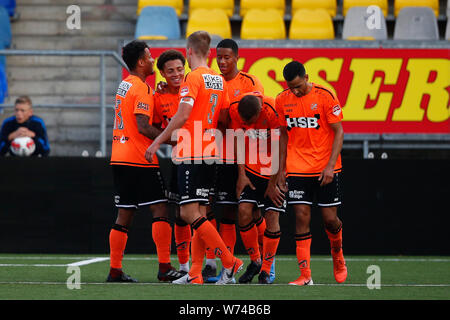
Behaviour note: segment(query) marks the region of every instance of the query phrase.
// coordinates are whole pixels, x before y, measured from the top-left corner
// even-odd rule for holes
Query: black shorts
[[[276,206],[267,196],[265,199],[264,195],[266,191],[269,180],[258,176],[247,171],[246,170],[246,175],[250,180],[255,188],[253,191],[249,186],[245,187],[243,191],[240,196],[239,203],[248,202],[253,203],[260,208],[264,208],[264,211],[268,211],[271,210],[284,213],[286,209],[286,200],[281,207]]]
[[[205,205],[209,204],[210,195],[215,183],[216,169],[216,164],[211,164],[209,165],[204,163],[200,164],[186,164],[182,163],[177,165],[178,188],[180,200],[179,203],[181,205],[193,202],[198,202],[201,204]]]
[[[162,202],[167,202],[165,187],[160,171],[158,167],[139,167],[120,165],[112,165],[113,176],[115,191],[114,199],[116,207],[121,208],[137,208],[143,206],[150,205]]]
[[[170,172],[171,172],[167,187],[166,186],[167,192],[167,196],[169,203],[173,203],[178,204],[180,199],[179,191],[178,186],[178,166],[176,165],[172,162],[170,162]]]
[[[222,205],[225,204],[236,205],[238,204],[238,200],[236,196],[236,186],[238,175],[238,171],[237,164],[221,164],[217,166],[217,174],[216,195],[216,204]]]
[[[291,176],[287,178],[288,190],[287,199],[288,205],[303,204],[311,205],[316,201],[318,206],[325,207],[337,206],[341,204],[341,194],[340,185],[341,173],[335,173],[334,177],[331,183],[321,187],[317,176],[315,177],[301,177]]]

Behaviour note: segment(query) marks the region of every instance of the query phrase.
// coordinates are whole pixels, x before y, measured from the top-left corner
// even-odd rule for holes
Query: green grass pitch
[[[277,256],[276,261],[276,279],[273,285],[258,285],[256,278],[251,285],[232,285],[218,286],[213,284],[197,285],[176,285],[158,282],[156,278],[157,270],[157,260],[155,255],[125,255],[123,263],[124,271],[140,281],[135,284],[118,284],[104,283],[109,269],[109,257],[104,255],[0,254],[0,300],[7,300],[179,300],[329,300],[450,300],[450,257],[382,256],[346,256],[349,276],[344,284],[337,284],[333,277],[331,256],[312,256],[311,263],[314,286],[302,287],[287,285],[298,277],[299,273],[295,256]],[[80,266],[80,289],[68,289],[67,280],[74,274],[67,272],[70,265]],[[379,268],[380,288],[369,289],[367,284],[376,285],[373,281],[374,275],[369,267],[374,265]],[[172,256],[173,266],[178,266],[176,256]],[[245,263],[244,269],[249,261],[247,257],[241,256]],[[68,282],[73,285],[73,281]]]

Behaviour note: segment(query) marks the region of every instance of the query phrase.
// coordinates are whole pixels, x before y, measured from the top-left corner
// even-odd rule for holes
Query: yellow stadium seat
[[[421,7],[425,6],[426,7],[430,7],[433,11],[436,17],[438,17],[439,13],[439,0],[395,0],[394,5],[394,14],[396,18],[401,9],[405,7]]]
[[[297,10],[292,19],[289,32],[289,39],[334,39],[335,37],[334,29],[332,19],[328,12],[324,9],[308,10],[310,9],[301,9]]]
[[[327,10],[331,17],[335,17],[336,16],[337,6],[337,1],[335,0],[292,0],[292,13],[291,11],[292,17],[294,16],[296,11],[300,9],[310,9],[310,10],[323,8],[323,9]]]
[[[141,40],[166,40],[168,39],[167,36],[160,36],[157,35],[153,36],[140,36],[136,39]]]
[[[277,10],[273,9],[268,9],[264,10],[260,9],[250,9],[243,18],[241,29],[241,39],[254,39],[263,40],[286,39],[286,30],[284,20]]]
[[[349,36],[351,37],[347,37],[346,40],[359,41],[371,41],[375,40],[375,38],[370,36]]]
[[[385,18],[388,14],[388,0],[344,0],[343,5],[343,13],[344,17],[346,15],[348,10],[352,7],[358,6],[361,7],[367,7],[371,5],[375,5],[379,7],[382,11]]]
[[[170,6],[174,8],[177,14],[177,16],[179,16],[183,13],[184,4],[183,0],[138,0],[137,9],[137,15],[139,16],[141,11],[143,7],[148,6]]]
[[[193,10],[198,9],[216,9],[214,8],[226,10],[225,11],[228,17],[232,16],[234,12],[234,0],[190,0],[189,3],[189,15]]]
[[[223,38],[231,38],[231,27],[229,19],[224,10],[220,9],[195,9],[190,15],[188,19],[186,33],[186,37],[196,31],[202,30],[206,31],[212,35],[219,36]]]
[[[285,9],[285,0],[241,0],[240,3],[240,17],[244,17],[249,10],[254,9],[274,9],[278,11],[282,17],[284,17]]]

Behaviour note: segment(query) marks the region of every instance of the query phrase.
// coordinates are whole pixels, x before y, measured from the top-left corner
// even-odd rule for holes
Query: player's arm
[[[289,139],[286,126],[281,126],[280,129],[279,155],[280,162],[279,167],[277,183],[277,185],[280,189],[284,193],[288,191],[287,189],[286,182],[286,169],[287,149],[288,139]]]
[[[181,99],[177,112],[168,124],[161,134],[156,137],[153,142],[148,148],[145,154],[146,159],[150,162],[152,161],[154,155],[159,148],[161,144],[172,139],[172,133],[176,130],[182,127],[188,119],[192,111],[194,103],[194,99],[190,97],[185,97]]]
[[[36,131],[35,132],[31,131],[34,135],[33,139],[34,139],[36,146],[37,154],[41,154],[43,156],[47,156],[50,152],[50,147],[46,128],[44,123],[42,122],[36,127]]]
[[[342,149],[344,137],[344,132],[341,121],[340,122],[332,123],[329,124],[334,133],[334,138],[330,158],[325,168],[321,173],[319,177],[319,181],[321,181],[321,186],[328,184],[333,180],[334,174],[334,169],[337,160]]]
[[[140,134],[141,134],[152,140],[154,140],[161,132],[162,131],[155,126],[151,125],[150,125],[148,116],[143,114],[136,114],[137,127]]]
[[[281,144],[287,144],[287,140],[284,139],[286,138],[281,132],[281,127],[278,128],[274,130],[279,130],[280,134],[278,153],[278,162],[279,160],[277,171],[272,174],[270,178],[266,189],[265,196],[269,197],[272,201],[272,202],[278,206],[280,206],[283,204],[285,197],[284,193],[286,192],[286,187],[280,188],[279,184],[281,177],[280,175],[284,175],[284,168],[282,169],[285,165],[281,164],[286,161],[282,159],[285,157],[285,149]],[[274,161],[272,158],[272,166],[274,165]]]
[[[25,127],[19,127],[18,129],[8,135],[8,140],[11,141],[19,137],[27,137],[34,138],[36,135],[37,134],[33,131]]]

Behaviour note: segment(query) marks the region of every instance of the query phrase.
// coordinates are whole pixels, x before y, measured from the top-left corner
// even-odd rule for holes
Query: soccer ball
[[[17,156],[26,157],[30,156],[35,151],[36,147],[36,146],[33,139],[29,137],[19,137],[15,139],[11,142],[11,144],[10,149],[13,154]]]

